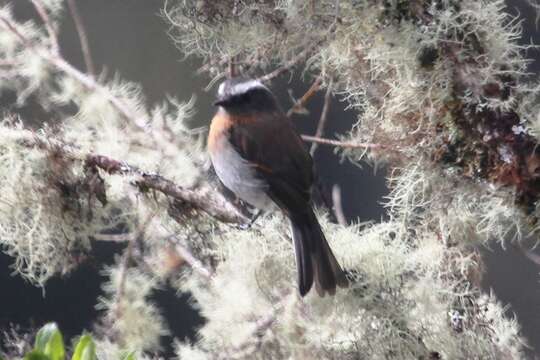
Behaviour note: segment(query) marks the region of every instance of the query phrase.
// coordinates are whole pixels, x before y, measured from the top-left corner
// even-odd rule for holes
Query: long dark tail
[[[327,242],[316,217],[310,208],[309,211],[301,214],[291,214],[290,218],[291,222],[293,239],[295,249],[299,289],[301,296],[307,295],[315,280],[315,286],[318,294],[323,297],[327,292],[331,295],[335,294],[336,286],[343,287],[347,287],[348,283],[347,279],[344,273],[332,252]]]

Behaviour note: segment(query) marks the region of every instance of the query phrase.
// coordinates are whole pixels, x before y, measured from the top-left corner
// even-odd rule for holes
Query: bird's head
[[[241,78],[233,78],[225,81],[218,87],[217,98],[213,105],[223,107],[226,111],[236,113],[271,112],[278,109],[277,100],[269,89],[263,83],[258,80]]]

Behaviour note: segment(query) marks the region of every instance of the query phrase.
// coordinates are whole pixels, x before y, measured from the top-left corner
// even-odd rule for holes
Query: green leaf
[[[135,357],[135,352],[131,352],[126,354],[120,359],[125,360],[133,360],[137,359]]]
[[[90,335],[82,335],[76,345],[74,353],[71,360],[98,360],[95,351],[95,343]]]
[[[57,326],[56,323],[48,323],[41,328],[38,332],[36,338],[35,345],[34,349],[39,351],[45,355],[51,360],[65,360],[65,350],[62,335]]]
[[[42,352],[38,350],[32,350],[32,351],[26,354],[24,358],[24,360],[50,360],[50,358]]]

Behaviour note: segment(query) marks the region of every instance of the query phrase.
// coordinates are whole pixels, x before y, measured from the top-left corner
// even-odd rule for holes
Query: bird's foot
[[[237,228],[241,230],[249,230],[261,214],[262,212],[262,210],[257,210],[257,211],[254,215],[250,220],[249,222],[237,225]]]

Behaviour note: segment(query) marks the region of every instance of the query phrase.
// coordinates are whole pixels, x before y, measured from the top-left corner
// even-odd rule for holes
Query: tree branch
[[[345,148],[360,149],[381,149],[388,148],[384,144],[369,143],[363,143],[345,142],[337,140],[322,138],[317,137],[308,135],[301,135],[302,139],[308,142],[315,143],[332,146]]]
[[[291,117],[294,113],[298,112],[302,109],[304,109],[306,104],[311,97],[320,89],[320,86],[322,79],[319,75],[310,87],[302,97],[295,102],[293,106],[289,109],[287,113],[287,117]]]
[[[135,182],[140,188],[153,189],[182,203],[187,203],[194,208],[202,211],[222,222],[240,224],[246,223],[250,220],[245,216],[219,192],[206,184],[194,189],[187,189],[155,173],[150,173],[121,161],[106,156],[95,154],[82,154],[75,148],[67,145],[60,141],[40,135],[28,130],[14,130],[10,133],[5,132],[3,135],[17,140],[24,145],[30,147],[36,146],[40,148],[55,152],[60,155],[70,159],[82,161],[88,166],[96,167],[110,174],[129,175],[135,177]]]
[[[249,220],[220,194],[208,186],[204,186],[197,189],[186,189],[157,174],[149,173],[118,160],[95,154],[86,154],[84,159],[78,159],[112,174],[137,175],[137,185],[158,191],[179,201],[188,203],[195,208],[202,210],[218,220],[229,223],[244,223]],[[0,15],[0,21],[4,28],[15,34],[26,47],[34,50],[36,54],[76,80],[89,90],[94,91],[104,96],[120,115],[134,124],[141,130],[146,132],[145,119],[135,115],[122,100],[116,97],[105,87],[100,84],[90,76],[81,72],[70,64],[57,54],[42,50],[32,43],[18,30],[16,25],[7,17]],[[36,143],[44,148],[54,144],[56,151],[61,151],[64,156],[73,155],[76,149],[68,149],[65,144],[53,140],[45,139],[30,134]]]
[[[257,79],[262,82],[266,82],[270,81],[288,71],[299,63],[307,58],[312,51],[313,51],[326,40],[329,35],[336,29],[337,20],[329,27],[328,32],[320,39],[310,46],[309,46],[303,50],[291,59],[281,66],[273,71],[267,74],[262,76]]]
[[[236,56],[233,56],[229,59],[228,64],[228,78],[231,79],[236,77],[239,75],[237,69],[235,62],[236,60]]]
[[[134,176],[137,186],[158,191],[182,203],[187,203],[192,207],[202,211],[222,222],[243,224],[249,221],[242,213],[219,192],[207,186],[200,187],[196,189],[186,189],[157,174],[149,173],[123,162],[102,155],[90,154],[84,155],[79,153],[76,148],[71,147],[57,140],[39,135],[31,131],[22,129],[14,129],[10,131],[6,131],[2,134],[8,139],[17,140],[21,145],[29,147],[37,147],[49,151],[66,158],[85,162],[86,166],[98,168],[112,175],[117,174]],[[97,234],[93,237],[98,241],[127,242],[128,246],[125,251],[123,263],[123,275],[126,270],[128,261],[132,257],[133,243],[144,231],[147,221],[137,233],[117,234]],[[177,254],[198,273],[208,280],[212,279],[213,273],[185,247],[174,241],[174,248]]]
[[[341,189],[339,185],[335,184],[334,184],[332,188],[332,199],[333,207],[332,209],[334,213],[339,224],[343,226],[347,226],[348,224],[346,218],[344,214],[342,203]]]
[[[5,29],[15,34],[26,47],[33,50],[38,56],[69,76],[76,80],[84,87],[88,90],[93,91],[103,96],[121,116],[136,126],[143,131],[147,131],[144,118],[136,116],[123,101],[112,94],[108,88],[100,84],[90,76],[80,71],[67,62],[66,60],[57,53],[41,49],[31,42],[19,31],[16,25],[10,19],[5,16],[0,15],[0,19]]]
[[[146,172],[120,161],[105,156],[93,154],[89,154],[86,158],[86,163],[91,166],[95,166],[111,174],[136,175],[136,183],[140,186],[158,191],[179,201],[188,203],[193,207],[202,210],[218,220],[229,223],[244,223],[249,220],[235,208],[223,195],[207,186],[200,187],[195,190],[185,188],[177,185],[173,182],[157,174]]]
[[[267,314],[256,319],[251,330],[251,336],[246,337],[246,341],[232,349],[232,354],[226,352],[224,359],[227,359],[233,357],[230,355],[241,353],[245,355],[250,355],[257,349],[249,349],[250,345],[257,344],[265,334],[272,326],[276,321],[278,316],[290,299],[291,293],[286,293],[279,301],[274,304]]]
[[[209,269],[198,259],[191,253],[191,251],[176,241],[170,241],[171,245],[171,250],[175,252],[175,256],[179,257],[181,261],[186,263],[195,271],[208,280],[211,280],[213,276],[213,272]],[[136,234],[132,233],[124,233],[122,234],[96,234],[92,236],[95,240],[103,242],[128,243],[128,247],[136,238]],[[168,238],[172,238],[177,240],[174,235]]]
[[[204,264],[191,253],[188,249],[183,246],[179,244],[175,243],[174,248],[177,253],[185,262],[189,264],[192,269],[202,276],[208,280],[212,280],[213,276],[213,272],[204,266]]]
[[[315,136],[317,138],[321,138],[324,133],[324,129],[327,121],[328,113],[330,106],[332,90],[332,81],[328,85],[327,90],[325,94],[323,108],[321,114],[316,131]],[[318,144],[317,142],[312,142],[310,151],[310,155],[313,157],[316,151]]]
[[[67,0],[68,6],[72,17],[80,40],[81,48],[87,72],[95,78],[96,73],[90,50],[88,39],[83,22],[77,7],[75,0]]]
[[[59,46],[56,32],[48,14],[41,0],[31,0],[32,3],[43,22],[48,34],[48,36],[51,42],[51,51],[55,54],[59,54]]]
[[[7,17],[3,16],[0,13],[0,19],[2,22],[5,29],[11,32],[17,37],[18,37],[21,42],[22,43],[26,46],[31,46],[31,45],[28,40],[17,28]]]
[[[264,82],[268,82],[288,71],[306,58],[321,42],[317,42],[316,44],[303,50],[283,65],[271,72],[258,78],[259,81]]]

